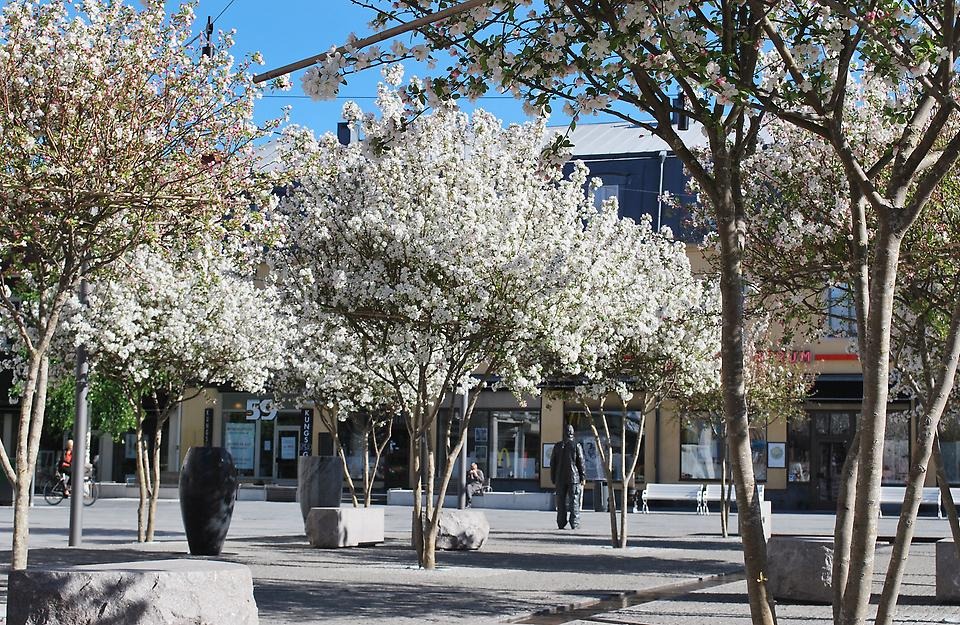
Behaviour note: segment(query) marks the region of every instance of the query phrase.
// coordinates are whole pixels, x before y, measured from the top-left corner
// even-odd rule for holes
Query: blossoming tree
[[[871,258],[868,250],[879,235],[881,219],[856,186],[852,187],[840,161],[829,164],[833,148],[824,140],[781,120],[773,120],[766,126],[770,145],[743,164],[747,175],[743,191],[752,207],[744,258],[758,301],[775,303],[782,319],[794,318],[809,328],[823,327],[823,286],[830,285],[853,305],[855,317],[839,321],[856,329],[851,338],[862,357],[867,351]],[[891,358],[902,382],[896,388],[906,389],[917,398],[921,425],[896,541],[878,614],[884,620],[892,613],[909,547],[928,460],[934,455],[936,428],[954,381],[952,348],[956,337],[950,330],[953,318],[951,277],[955,272],[952,249],[956,235],[955,174],[951,174],[935,187],[923,213],[905,235],[907,253],[898,260],[898,270],[908,278],[894,290]],[[892,173],[884,151],[903,131],[903,121],[886,116],[888,82],[867,77],[851,82],[847,92],[858,94],[843,107],[850,153],[860,160],[875,162],[875,175],[880,182]],[[844,465],[835,540],[834,580],[847,580],[854,520],[852,505],[858,466],[859,432]],[[837,621],[841,618],[844,583],[834,585]],[[802,294],[798,297],[784,297],[785,293]]]
[[[383,364],[371,343],[355,332],[324,306],[323,300],[313,290],[314,282],[301,280],[296,271],[301,261],[297,249],[280,245],[273,247],[271,257],[273,278],[284,306],[293,319],[288,344],[284,350],[287,363],[276,375],[274,383],[289,393],[314,406],[319,420],[331,435],[334,449],[341,459],[346,480],[355,507],[360,504],[347,455],[347,449],[340,433],[340,423],[346,423],[352,436],[352,443],[358,443],[360,448],[351,450],[361,458],[362,496],[363,506],[371,506],[374,481],[384,451],[390,441],[396,409],[393,389],[387,385]]]
[[[123,257],[124,274],[95,283],[88,307],[79,309],[72,327],[90,350],[96,374],[114,381],[122,390],[125,401],[136,418],[136,460],[140,499],[138,514],[138,541],[153,541],[160,486],[160,454],[163,426],[181,403],[202,394],[205,387],[228,383],[236,388],[254,392],[262,389],[270,374],[281,365],[287,323],[276,311],[280,310],[274,289],[256,286],[252,275],[245,275],[234,258],[209,248],[180,255],[142,248]],[[155,429],[151,441],[144,440],[144,423],[152,415]]]
[[[332,311],[375,350],[383,364],[377,368],[402,413],[415,448],[413,534],[421,566],[433,569],[440,511],[478,394],[474,395],[456,427],[450,418],[441,435],[448,439],[445,467],[434,494],[437,446],[431,432],[446,394],[491,380],[493,374],[515,392],[533,391],[542,378],[542,364],[533,355],[535,346],[548,343],[563,361],[575,360],[578,340],[565,321],[570,311],[582,304],[576,279],[587,259],[582,216],[596,212],[583,191],[587,173],[579,168],[569,180],[563,180],[560,166],[542,159],[543,124],[503,127],[490,115],[479,110],[471,118],[449,106],[407,122],[399,95],[384,85],[380,97],[381,118],[362,118],[363,141],[342,147],[332,136],[295,142],[294,155],[310,155],[293,175],[300,183],[281,206],[301,281],[309,281],[316,298],[312,304]],[[358,124],[358,109],[353,105],[344,108],[347,118]],[[387,78],[396,86],[399,78],[392,72]]]
[[[16,490],[12,568],[27,567],[28,491],[38,452],[49,367],[49,349],[67,300],[84,274],[108,267],[131,249],[149,241],[186,239],[211,228],[249,219],[248,203],[260,193],[249,143],[263,132],[252,123],[252,106],[259,89],[253,85],[247,63],[234,64],[226,36],[214,55],[197,59],[198,49],[184,45],[190,40],[193,14],[189,4],[166,16],[162,2],[152,0],[139,10],[120,0],[88,0],[78,3],[11,1],[0,12],[0,163],[0,306],[2,321],[23,359],[20,418],[15,440],[0,445],[0,464]]]
[[[586,304],[571,317],[580,340],[579,358],[552,375],[579,380],[573,395],[583,407],[596,440],[605,477],[611,485],[622,479],[624,494],[619,516],[613,487],[608,494],[612,546],[622,548],[627,546],[627,514],[626,485],[632,481],[638,466],[646,416],[666,399],[697,392],[704,393],[719,382],[719,303],[714,283],[694,276],[683,242],[674,241],[668,229],[656,234],[651,228],[649,216],[636,223],[632,219],[619,217],[616,199],[606,201],[586,222],[584,238],[593,249],[593,257],[580,282]],[[612,398],[619,401],[622,412],[618,432],[612,430],[604,405]],[[628,427],[628,402],[639,401],[640,422]],[[632,448],[627,449],[627,431],[637,428]],[[600,404],[595,414],[590,403]]]

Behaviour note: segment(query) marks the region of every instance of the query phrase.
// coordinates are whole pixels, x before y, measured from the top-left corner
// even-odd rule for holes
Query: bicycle
[[[44,484],[43,489],[44,498],[49,505],[58,505],[66,496],[67,483],[64,474],[57,472],[54,477],[49,477]],[[83,506],[91,506],[97,500],[99,488],[89,469],[87,470],[82,488],[83,494]]]

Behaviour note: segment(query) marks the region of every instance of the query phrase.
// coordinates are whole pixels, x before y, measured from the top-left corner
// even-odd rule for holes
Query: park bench
[[[700,514],[710,515],[708,504],[712,502],[719,503],[722,499],[721,495],[724,487],[718,483],[712,483],[705,486],[701,500],[701,507]],[[730,502],[736,503],[736,489],[734,485],[730,483]],[[760,501],[764,500],[764,484],[757,484],[758,497]]]
[[[682,501],[695,503],[698,515],[702,513],[702,502],[703,486],[699,484],[668,484],[648,483],[641,493],[642,513],[649,513],[648,502],[653,501]]]
[[[905,496],[906,487],[902,486],[882,486],[880,490],[880,504],[902,504]],[[936,506],[938,518],[942,518],[940,491],[938,487],[923,487],[921,491],[920,505],[927,505]],[[879,514],[882,518],[882,509]]]

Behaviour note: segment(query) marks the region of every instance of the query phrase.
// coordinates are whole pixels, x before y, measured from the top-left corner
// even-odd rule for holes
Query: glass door
[[[818,444],[819,449],[816,479],[814,483],[816,488],[815,499],[817,507],[830,509],[835,508],[839,492],[842,469],[847,452],[847,443],[843,441],[835,441],[831,442],[822,442]]]
[[[284,426],[278,425],[275,429],[274,453],[275,463],[274,478],[279,479],[297,479],[297,465],[298,461],[300,428],[296,426]]]

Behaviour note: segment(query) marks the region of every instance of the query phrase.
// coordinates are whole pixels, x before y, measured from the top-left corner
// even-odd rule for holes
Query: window
[[[588,480],[605,480],[606,476],[601,461],[596,439],[590,426],[590,421],[585,411],[571,411],[566,413],[566,422],[574,426],[576,439],[583,446]],[[614,452],[613,461],[614,480],[622,480],[621,461],[624,447],[621,438],[623,411],[604,411],[610,433],[610,441]],[[633,461],[632,451],[636,446],[642,420],[640,411],[627,411],[626,434],[627,465]],[[634,476],[635,481],[640,482],[644,481],[645,437],[640,440],[640,456]],[[593,414],[599,433],[603,433],[602,422],[598,413]]]
[[[882,474],[882,484],[887,485],[905,484],[909,473],[909,432],[910,428],[909,417],[906,413],[889,413],[885,432]]]
[[[827,289],[827,314],[828,328],[830,335],[835,336],[857,337],[856,312],[851,289],[845,284],[832,286]]]
[[[722,479],[723,462],[726,451],[726,443],[723,426],[708,419],[694,421],[684,424],[681,433],[681,480],[718,480]],[[767,438],[765,425],[750,426],[750,444],[754,474],[756,481],[765,481],[767,477]]]
[[[942,457],[948,479],[951,485],[960,484],[960,422],[955,417],[943,421],[941,424],[941,429],[939,433]]]
[[[809,420],[790,422],[788,426],[787,444],[788,454],[788,482],[810,482],[811,449],[811,438],[810,429],[811,425]]]
[[[539,412],[514,410],[491,411],[491,426],[493,433],[492,439],[496,445],[491,451],[491,467],[490,478],[539,479],[540,416]]]
[[[619,202],[619,185],[603,185],[596,190],[594,198],[594,206],[599,209],[605,201],[611,198],[617,198]]]

